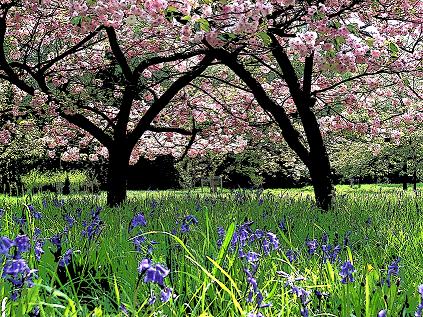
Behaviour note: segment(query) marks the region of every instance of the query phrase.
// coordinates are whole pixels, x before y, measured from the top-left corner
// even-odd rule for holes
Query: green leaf
[[[80,26],[82,22],[82,18],[81,16],[77,16],[71,19],[71,24],[75,26]]]
[[[207,32],[211,31],[210,30],[210,26],[209,23],[206,19],[202,18],[201,18],[197,20],[196,21],[194,25],[194,26],[196,30],[201,30]]]
[[[262,41],[266,46],[269,46],[271,43],[271,39],[269,35],[268,36],[267,32],[260,32],[257,34]]]
[[[220,34],[218,37],[220,40],[228,42],[233,40],[237,38],[237,36],[235,34],[231,33],[223,33],[225,34]]]
[[[398,57],[399,49],[399,48],[395,43],[391,42],[389,42],[388,47],[391,54],[391,57],[394,58]]]
[[[352,33],[354,34],[358,34],[359,28],[357,23],[351,23],[347,25],[347,29]]]
[[[339,50],[342,44],[346,43],[346,42],[345,38],[341,36],[337,36],[335,39],[335,46],[336,50]]]

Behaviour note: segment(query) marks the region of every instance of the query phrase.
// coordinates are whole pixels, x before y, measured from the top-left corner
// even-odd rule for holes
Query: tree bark
[[[314,153],[310,160],[310,166],[308,166],[313,187],[315,195],[316,205],[323,210],[328,211],[332,206],[333,199],[334,195],[334,187],[332,178],[331,173],[329,158],[324,148],[320,153]]]
[[[126,199],[127,184],[129,164],[130,151],[124,146],[120,145],[115,145],[113,148],[109,149],[108,176],[107,199],[107,205],[113,207],[121,205]]]
[[[405,192],[408,188],[408,174],[407,163],[405,160],[403,167],[403,189]]]
[[[415,169],[413,173],[413,190],[416,191],[417,191],[417,170]]]

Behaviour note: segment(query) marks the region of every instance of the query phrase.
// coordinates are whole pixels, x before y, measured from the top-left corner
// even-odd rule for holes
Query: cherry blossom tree
[[[83,1],[16,1],[0,1],[0,77],[16,86],[13,111],[16,116],[29,112],[46,121],[44,140],[50,149],[49,154],[54,155],[54,149],[58,146],[69,145],[62,158],[66,160],[80,159],[80,149],[92,145],[96,152],[90,154],[90,159],[96,160],[99,155],[107,157],[109,162],[108,183],[108,204],[115,205],[125,200],[127,171],[130,160],[135,161],[142,151],[146,152],[163,138],[182,146],[184,140],[198,132],[185,115],[193,117],[190,111],[175,113],[163,111],[168,104],[187,84],[204,71],[213,60],[211,56],[204,56],[203,49],[175,40],[175,32],[168,32],[166,23],[158,24],[156,2],[151,8],[147,2],[144,8],[137,6],[136,1],[102,1],[87,3]],[[3,128],[0,134],[1,142],[8,142],[10,131]]]
[[[193,43],[201,43],[244,82],[260,105],[277,123],[285,140],[309,169],[318,206],[326,210],[330,208],[334,189],[332,183],[330,162],[324,141],[324,134],[327,130],[345,128],[370,134],[377,130],[377,122],[375,104],[389,100],[388,90],[384,94],[386,85],[398,85],[409,94],[421,99],[421,94],[408,78],[421,79],[423,4],[419,1],[371,1],[359,0],[325,1],[264,0],[260,1],[192,2],[190,12],[179,12],[176,6],[175,11],[185,19],[182,23]],[[349,111],[367,111],[369,120],[365,123],[351,124],[340,114],[345,109]],[[376,89],[380,92],[369,97],[359,92]],[[301,127],[296,126],[297,121]]]

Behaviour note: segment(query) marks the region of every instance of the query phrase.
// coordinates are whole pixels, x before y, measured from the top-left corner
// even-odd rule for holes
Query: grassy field
[[[212,196],[199,189],[195,191],[129,192],[129,202],[118,208],[104,208],[104,194],[97,196],[74,195],[66,198],[42,197],[0,197],[0,261],[2,265],[0,281],[0,298],[5,316],[285,316],[376,316],[384,309],[388,316],[414,316],[423,299],[417,288],[423,283],[423,228],[422,217],[423,199],[419,192],[402,192],[399,187],[364,185],[359,188],[338,187],[334,210],[325,214],[313,207],[311,189],[224,192]]]

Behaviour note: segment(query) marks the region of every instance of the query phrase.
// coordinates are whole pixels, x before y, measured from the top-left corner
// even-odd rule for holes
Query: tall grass
[[[420,299],[416,288],[423,283],[423,251],[422,196],[411,193],[347,193],[338,195],[333,211],[324,214],[314,207],[310,197],[285,194],[264,194],[251,191],[240,191],[210,196],[197,193],[155,193],[133,194],[127,203],[118,208],[103,208],[100,212],[101,223],[99,232],[91,241],[81,235],[92,219],[91,211],[95,211],[105,200],[91,196],[77,196],[68,198],[63,204],[50,198],[43,204],[41,196],[34,196],[33,200],[0,198],[0,206],[5,210],[1,218],[0,236],[6,236],[12,239],[23,233],[33,238],[37,227],[42,231],[38,239],[45,239],[44,252],[40,261],[36,261],[33,249],[25,257],[30,268],[38,269],[38,275],[32,288],[25,287],[17,301],[10,300],[11,284],[0,278],[0,299],[8,298],[4,311],[7,316],[26,316],[38,306],[41,316],[125,316],[125,310],[132,316],[236,316],[261,313],[265,316],[301,316],[302,300],[293,294],[291,280],[298,278],[293,285],[310,292],[309,301],[306,305],[310,316],[376,316],[380,310],[386,309],[389,316],[413,316]],[[250,220],[252,233],[257,229],[275,233],[279,240],[279,248],[266,255],[259,240],[247,244],[242,250],[260,253],[255,279],[260,292],[263,296],[263,309],[257,306],[258,293],[254,293],[251,303],[247,299],[251,288],[244,269],[251,270],[251,262],[239,257],[240,245],[233,242],[240,226]],[[139,261],[146,257],[167,267],[171,272],[165,279],[165,284],[173,289],[173,296],[166,304],[159,301],[161,288],[153,283],[145,283],[137,270]],[[58,234],[62,234],[62,254],[69,249],[73,249],[72,262],[64,269],[59,269],[54,254],[56,248],[49,239]],[[332,248],[338,243],[342,248],[336,261],[323,261],[324,253],[320,248],[322,236],[326,233]],[[342,264],[348,260],[354,264],[354,282],[342,285],[339,273]],[[148,226],[128,230],[132,217],[142,211]],[[399,257],[399,276],[392,275],[389,287],[386,282],[389,264]],[[180,232],[186,215],[195,215],[199,224],[190,224],[188,232]],[[319,240],[319,247],[314,255],[309,255],[304,241],[315,239]],[[65,215],[73,217],[76,223],[64,235]],[[36,220],[32,212],[26,207],[29,202],[44,216]],[[140,236],[145,239],[137,252],[133,244]],[[26,218],[25,225],[17,225],[17,218]],[[223,238],[218,235],[218,226],[225,229]],[[153,305],[149,302],[153,294],[158,298]],[[343,240],[347,234],[349,241],[344,247]],[[290,254],[295,254],[297,259],[290,261]]]

